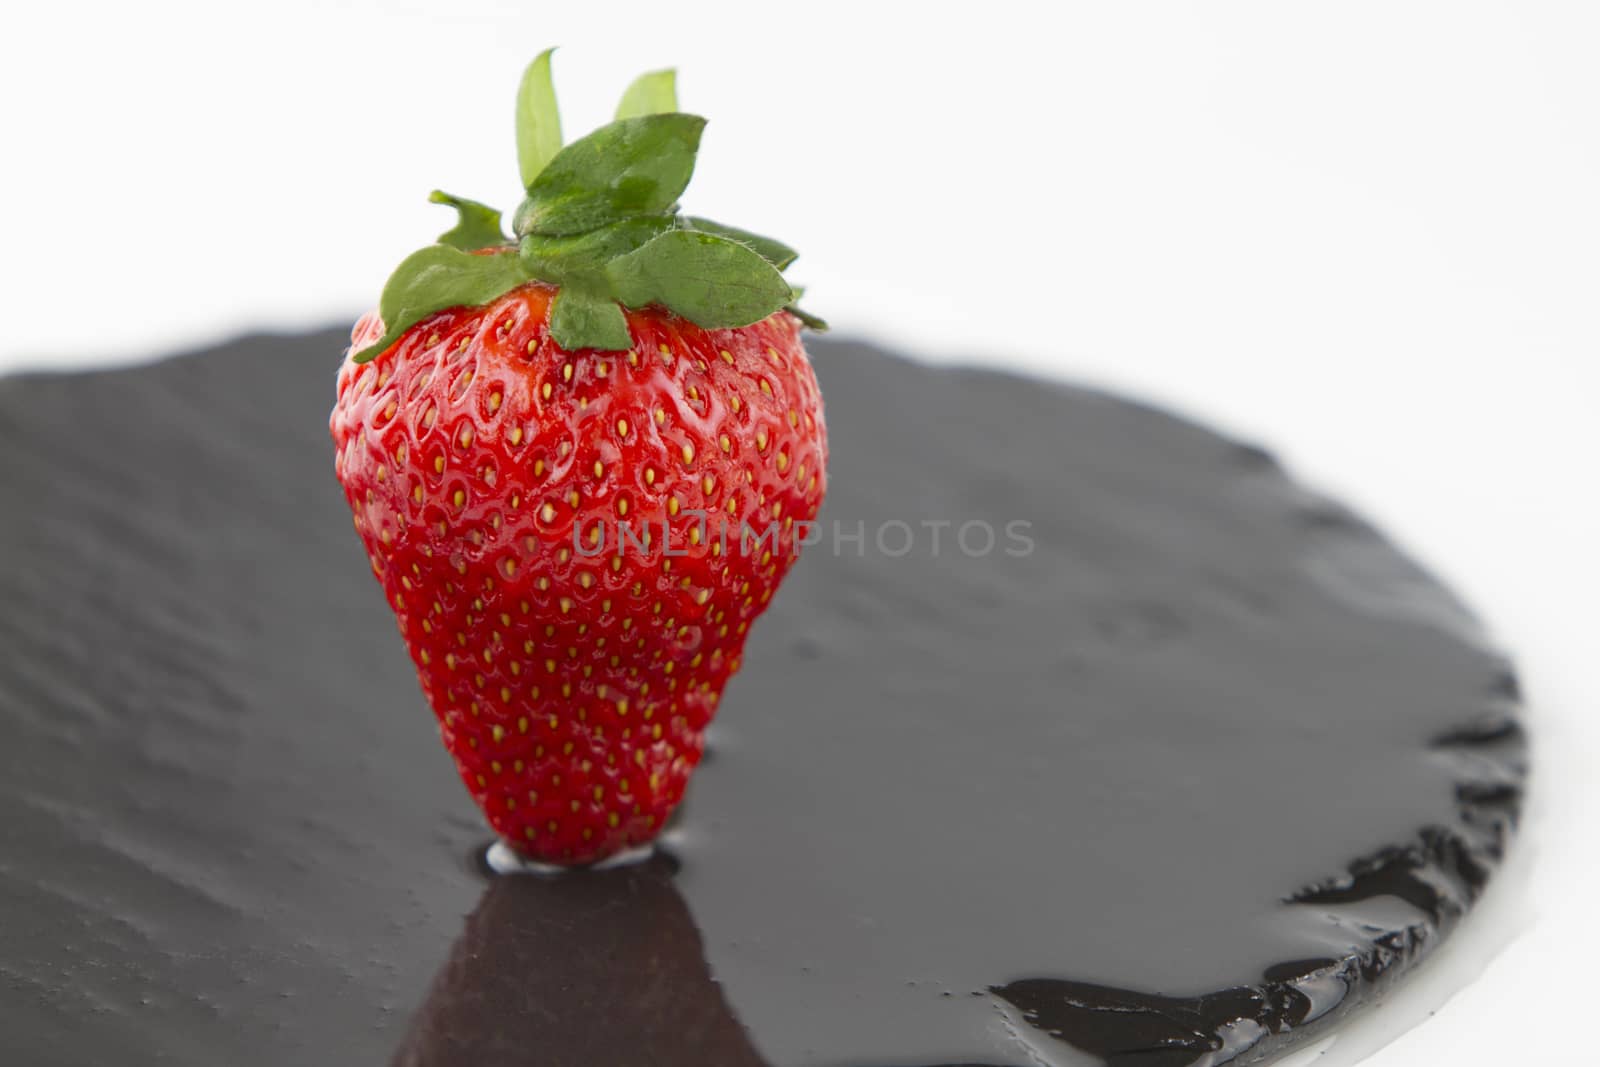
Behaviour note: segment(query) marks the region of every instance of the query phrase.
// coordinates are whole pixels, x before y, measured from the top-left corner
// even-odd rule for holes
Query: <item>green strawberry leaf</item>
[[[437,242],[466,251],[505,244],[506,240],[501,228],[501,212],[478,202],[456,197],[435,189],[429,196],[430,202],[454,207],[460,213],[456,226],[437,238]]]
[[[667,69],[647,73],[640,76],[626,89],[614,118],[619,120],[653,114],[678,112],[675,80],[676,70]]]
[[[678,201],[693,173],[705,119],[677,111],[675,71],[662,69],[640,76],[625,91],[615,121],[564,147],[551,70],[552,49],[544,51],[526,67],[517,93],[516,126],[519,167],[526,195],[511,220],[517,248],[507,248],[501,213],[486,205],[435,190],[429,200],[456,208],[459,221],[431,246],[413,253],[396,268],[383,289],[379,311],[387,331],[382,339],[351,356],[356,363],[376,358],[419,322],[442,310],[484,305],[526,281],[541,281],[559,287],[550,312],[550,331],[564,348],[618,350],[632,346],[624,308],[658,304],[706,329],[740,328],[785,308],[811,329],[824,329],[827,324],[797,307],[802,291],[787,284],[781,272],[798,257],[794,249],[773,239],[703,218],[678,216]]]
[[[569,144],[554,156],[528,187],[528,196],[515,214],[512,227],[519,238],[534,233],[547,236],[562,236],[583,233],[633,216],[670,214],[691,177],[705,119],[691,115],[670,112],[619,120]]]
[[[633,251],[674,226],[671,217],[646,216],[627,219],[580,235],[556,237],[531,234],[521,240],[520,253],[527,268],[539,278],[560,284],[575,278],[595,278],[610,260]]]
[[[635,251],[609,261],[604,271],[614,296],[632,308],[657,303],[705,328],[730,328],[753,324],[782,308],[791,301],[791,290],[779,271],[751,248],[727,238],[690,230],[674,229],[655,238]]]
[[[798,258],[798,252],[779,241],[700,217],[682,217],[680,221],[680,227],[712,234],[739,242],[755,251],[780,271],[785,269]]]
[[[516,133],[519,168],[523,186],[530,186],[548,163],[561,150],[562,137],[559,113],[551,73],[551,57],[554,49],[547,49],[534,59],[525,70],[519,89],[516,108]]]
[[[391,275],[380,298],[379,313],[387,332],[380,341],[351,356],[355,363],[366,362],[384,352],[409,328],[435,312],[455,307],[483,305],[531,278],[517,253],[475,254],[444,244],[431,245],[408,256]]]
[[[801,286],[791,286],[790,302],[786,305],[784,309],[799,320],[804,327],[820,332],[826,332],[829,327],[826,321],[801,309],[798,305],[805,292],[805,288]]]
[[[807,328],[819,332],[826,332],[829,328],[828,322],[803,310],[793,303],[784,308]]]
[[[612,351],[630,350],[633,342],[622,308],[613,300],[603,294],[592,279],[588,284],[573,282],[563,286],[556,295],[550,314],[550,336],[564,349],[570,352],[585,348]]]

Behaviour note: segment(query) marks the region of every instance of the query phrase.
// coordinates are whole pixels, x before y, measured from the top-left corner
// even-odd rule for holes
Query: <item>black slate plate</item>
[[[1453,598],[1355,516],[1291,483],[1268,456],[1160,412],[1096,393],[990,373],[922,367],[854,344],[815,343],[835,458],[822,535],[755,632],[681,819],[649,865],[552,881],[486,878],[475,860],[486,835],[441,748],[334,481],[325,423],[342,336],[259,337],[141,369],[0,381],[0,1032],[13,1062],[32,1064],[612,1064],[1002,1064],[1105,1062],[1140,1067],[1256,1061],[1356,1009],[1433,947],[1480,892],[1515,822],[1525,766],[1515,678]]]

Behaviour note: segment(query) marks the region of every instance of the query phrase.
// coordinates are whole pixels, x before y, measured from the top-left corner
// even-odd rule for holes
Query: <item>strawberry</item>
[[[682,797],[724,687],[739,667],[750,625],[771,601],[824,497],[827,448],[819,391],[799,334],[818,321],[792,307],[795,293],[780,275],[795,254],[779,242],[677,213],[704,121],[677,112],[670,73],[649,74],[630,87],[617,121],[562,149],[546,52],[527,69],[519,98],[519,156],[526,193],[509,242],[493,209],[435,193],[460,213],[458,226],[401,264],[386,286],[379,309],[356,325],[330,421],[337,469],[362,540],[464,783],[500,839],[529,859],[561,865],[591,864],[653,840]]]

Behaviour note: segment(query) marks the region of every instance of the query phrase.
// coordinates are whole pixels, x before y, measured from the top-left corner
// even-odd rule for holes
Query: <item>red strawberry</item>
[[[818,388],[799,336],[803,315],[784,309],[793,293],[771,286],[781,244],[675,215],[676,189],[653,215],[648,202],[569,234],[539,233],[541,205],[581,197],[605,178],[587,174],[541,199],[524,163],[530,201],[518,212],[521,246],[505,245],[496,212],[462,201],[462,225],[406,262],[431,257],[410,279],[404,263],[385,292],[383,317],[368,315],[355,329],[331,419],[337,469],[361,536],[465,784],[501,838],[534,860],[588,864],[653,839],[680,800],[721,693],[739,664],[749,627],[773,597],[823,499],[827,450]],[[774,306],[728,307],[716,288],[750,289],[748,274],[767,287]],[[561,168],[565,157],[629,121],[625,119],[569,146],[533,175]],[[547,79],[547,55],[530,68],[529,80]]]

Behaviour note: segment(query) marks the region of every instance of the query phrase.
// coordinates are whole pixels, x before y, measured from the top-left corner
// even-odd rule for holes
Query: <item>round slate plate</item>
[[[649,864],[558,879],[490,879],[476,862],[487,836],[447,760],[333,479],[325,420],[343,336],[259,337],[136,370],[0,381],[0,994],[9,1054],[28,1064],[611,1064],[1117,1064],[1153,1067],[1256,1061],[1358,1008],[1435,945],[1481,891],[1515,822],[1525,767],[1515,678],[1456,600],[1355,516],[1291,483],[1269,456],[1158,411],[1096,393],[991,373],[924,367],[857,345],[815,342],[835,459],[820,535],[755,633],[681,817]]]

